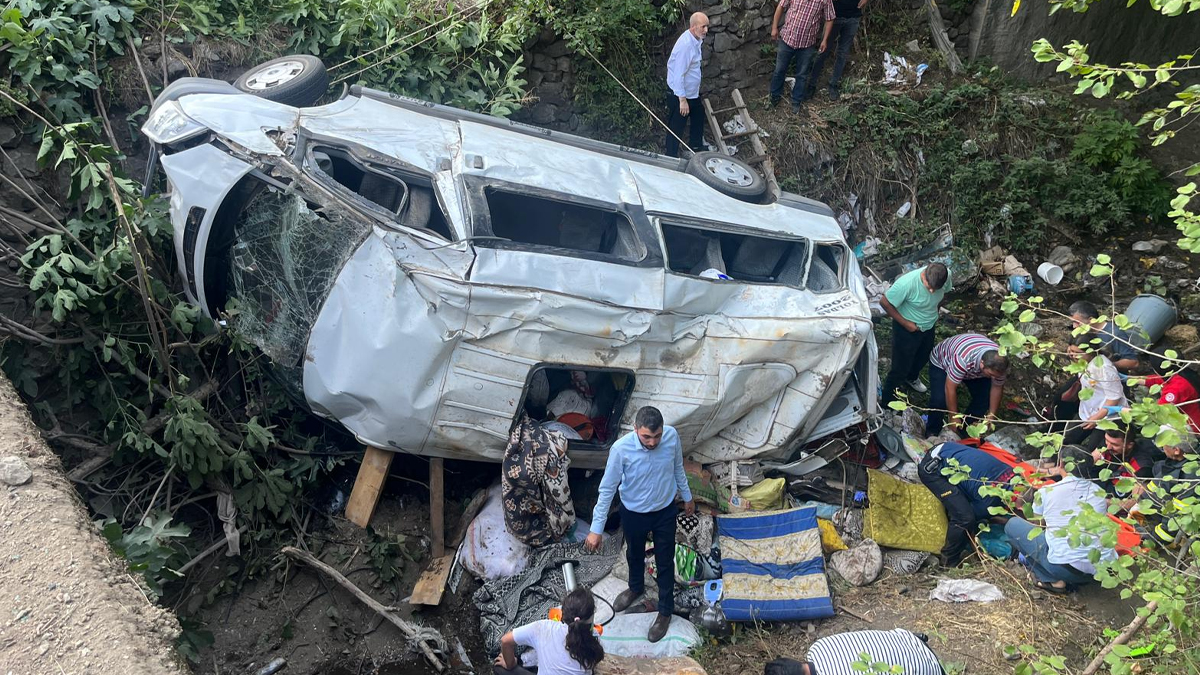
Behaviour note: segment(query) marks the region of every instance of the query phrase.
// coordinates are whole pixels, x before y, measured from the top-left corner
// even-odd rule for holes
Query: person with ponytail
[[[502,636],[500,654],[495,661],[494,675],[527,675],[531,672],[519,666],[515,651],[518,645],[536,649],[538,664],[538,675],[589,675],[604,656],[603,647],[593,632],[595,605],[590,589],[578,587],[563,599],[561,621],[545,619],[516,628]]]

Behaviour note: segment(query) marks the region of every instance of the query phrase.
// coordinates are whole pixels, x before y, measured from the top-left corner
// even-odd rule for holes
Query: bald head
[[[705,13],[701,12],[695,12],[690,16],[689,31],[698,39],[703,39],[707,34],[709,27],[709,19]]]

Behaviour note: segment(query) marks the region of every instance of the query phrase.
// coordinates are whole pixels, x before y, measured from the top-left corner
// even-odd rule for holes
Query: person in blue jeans
[[[1067,528],[1076,517],[1089,511],[1097,517],[1107,513],[1108,501],[1102,488],[1091,479],[1098,473],[1088,452],[1077,446],[1065,446],[1060,454],[1064,461],[1074,465],[1069,473],[1061,462],[1046,470],[1053,476],[1059,476],[1060,480],[1038,489],[1032,503],[1033,511],[1044,519],[1044,528],[1035,538],[1030,536],[1037,526],[1021,517],[1010,518],[1005,526],[1005,533],[1015,549],[1021,553],[1039,588],[1057,594],[1066,593],[1071,587],[1092,582],[1097,569],[1091,561],[1092,550],[1099,550],[1099,562],[1114,560],[1117,554],[1114,549],[1103,546],[1099,536],[1080,533],[1074,544]]]
[[[828,40],[836,16],[832,0],[779,0],[771,24],[771,37],[777,44],[777,60],[770,84],[770,103],[772,107],[781,100],[786,73],[795,61],[795,82],[792,91],[792,109],[798,113],[808,88],[807,82],[814,56],[827,50]],[[783,18],[783,28],[778,25]]]
[[[862,9],[869,0],[833,0],[836,15],[830,37],[836,43],[834,63],[828,86],[830,98],[836,100],[840,94],[840,84],[843,73],[854,38],[858,30],[862,14]],[[819,83],[826,60],[832,50],[826,49],[817,56],[808,83],[807,98],[812,98]]]

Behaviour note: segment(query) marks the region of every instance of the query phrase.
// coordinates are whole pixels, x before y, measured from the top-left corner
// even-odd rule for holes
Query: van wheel
[[[729,196],[748,202],[759,202],[767,192],[767,183],[758,171],[748,164],[736,158],[719,152],[705,151],[694,154],[687,163],[686,171],[699,179],[707,185]]]
[[[319,58],[309,55],[290,55],[271,60],[250,69],[235,81],[234,85],[238,90],[273,101],[296,107],[306,107],[314,105],[325,92],[328,86],[328,75],[325,67]]]

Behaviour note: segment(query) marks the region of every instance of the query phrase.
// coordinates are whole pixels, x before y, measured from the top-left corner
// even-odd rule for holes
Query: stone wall
[[[730,89],[764,84],[769,77],[774,64],[774,51],[764,49],[769,43],[770,24],[776,0],[689,0],[678,22],[666,30],[659,41],[661,45],[652,63],[647,64],[662,83],[662,92],[666,94],[666,62],[676,39],[687,27],[687,19],[694,11],[704,11],[710,18],[710,31],[704,45],[702,94],[726,98]],[[565,41],[548,29],[526,46],[524,63],[532,102],[514,115],[514,119],[556,129],[586,134],[587,129],[572,101],[572,88],[575,83],[575,60],[588,57],[573,53]],[[663,102],[657,99],[645,102],[656,110]]]
[[[976,0],[974,26],[979,32],[978,46],[970,56],[986,57],[1011,74],[1028,79],[1041,79],[1054,76],[1056,64],[1038,64],[1032,58],[1030,47],[1036,39],[1045,38],[1059,48],[1073,39],[1089,46],[1093,61],[1113,65],[1128,61],[1157,64],[1196,49],[1200,28],[1200,12],[1167,18],[1154,10],[1146,2],[1137,2],[1131,7],[1120,1],[1095,2],[1085,14],[1064,9],[1050,16],[1046,3],[1025,4],[1015,16],[1011,16],[1012,0]]]

